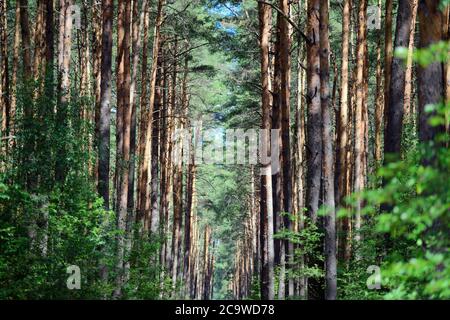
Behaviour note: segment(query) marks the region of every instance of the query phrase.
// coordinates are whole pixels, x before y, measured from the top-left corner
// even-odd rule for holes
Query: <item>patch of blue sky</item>
[[[238,14],[240,14],[241,10],[241,5],[239,4],[233,4],[229,2],[225,3],[227,4],[217,4],[209,9],[209,12],[212,14],[217,15],[223,18],[230,17],[232,17]]]
[[[231,18],[241,13],[241,4],[233,4],[229,2],[225,4],[218,4],[208,9],[210,14],[216,16],[218,20],[215,22],[215,26],[218,30],[222,30],[231,35],[237,35],[237,29],[233,26],[228,25],[224,25],[220,19]]]
[[[220,21],[216,21],[215,24],[216,29],[225,31],[227,33],[231,35],[236,35],[237,33],[237,29],[235,27],[231,26],[224,26],[222,22]]]

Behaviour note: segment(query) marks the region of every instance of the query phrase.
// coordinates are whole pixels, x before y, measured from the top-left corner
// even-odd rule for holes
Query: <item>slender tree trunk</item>
[[[57,121],[61,124],[60,135],[64,136],[67,126],[67,121],[68,103],[70,99],[70,69],[72,38],[72,13],[70,9],[72,4],[72,0],[60,0],[59,40],[58,48],[59,52],[58,67],[58,84],[59,99],[57,109]],[[57,154],[60,154],[57,158],[55,170],[55,177],[57,182],[62,183],[64,182],[67,172],[67,164],[64,156],[66,152],[64,144],[58,147]]]
[[[29,19],[28,12],[28,0],[20,0],[20,21],[22,44],[22,54],[23,74],[23,81],[24,87],[28,96],[32,96],[32,92],[30,89],[30,82],[32,78],[31,49],[31,40]],[[24,129],[30,130],[30,124],[32,123],[33,117],[32,98],[27,97],[24,104]],[[28,172],[25,177],[27,189],[32,189],[36,183],[35,174],[31,172]],[[24,149],[32,151],[34,148],[34,141],[32,136],[24,141]],[[24,154],[22,162],[26,164],[29,160],[29,154]]]
[[[9,132],[12,137],[15,132],[15,119],[17,103],[17,87],[18,77],[19,63],[20,45],[21,39],[20,12],[21,10],[20,5],[20,1],[16,1],[15,16],[15,29],[14,33],[13,56],[12,76],[11,83],[11,96],[10,117],[9,122],[10,120],[10,128]]]
[[[159,170],[158,166],[160,147],[160,132],[161,128],[160,124],[163,105],[164,101],[162,92],[164,89],[163,85],[164,81],[162,71],[162,57],[160,53],[160,60],[158,68],[159,70],[157,76],[157,88],[155,94],[155,101],[153,114],[151,152],[151,167],[150,196],[151,217],[149,223],[150,223],[149,227],[151,234],[158,235],[158,231],[160,230],[161,223],[160,218],[161,218],[158,201],[158,192]]]
[[[44,0],[37,0],[37,8],[36,23],[34,35],[34,58],[33,71],[35,82],[38,78],[43,77],[43,71],[45,70],[45,66],[43,65],[45,53],[45,43],[44,39],[45,31],[44,33],[45,27],[45,11],[44,9],[45,5]]]
[[[412,124],[414,123],[413,119],[415,115],[413,108],[412,93],[413,79],[413,56],[415,36],[415,31],[417,12],[418,0],[412,0],[412,8],[411,27],[409,31],[408,54],[407,58],[405,76],[404,111],[404,123]]]
[[[382,143],[382,135],[383,129],[384,100],[382,84],[382,67],[381,53],[382,49],[381,47],[382,43],[382,32],[383,31],[379,30],[378,35],[377,51],[376,80],[376,95],[375,99],[376,103],[375,110],[375,147],[374,145],[375,151],[374,152],[375,166],[377,167],[381,164],[383,148]],[[378,7],[378,13],[381,18],[381,0],[379,0]]]
[[[72,34],[72,23],[73,25],[72,14],[70,8],[72,4],[72,0],[65,0],[64,5],[60,8],[64,13],[64,18],[60,27],[60,31],[63,35],[62,40],[62,44],[59,45],[62,49],[59,71],[61,79],[60,82],[60,87],[61,93],[60,104],[63,106],[69,101],[70,97],[70,64],[71,56]]]
[[[22,49],[22,59],[24,74],[24,79],[29,80],[31,76],[32,72],[31,61],[31,41],[29,21],[28,14],[28,0],[20,0],[20,23],[21,27]]]
[[[133,212],[135,207],[134,198],[135,171],[136,145],[137,119],[137,101],[136,97],[137,93],[137,81],[141,47],[141,35],[144,24],[145,15],[148,9],[147,0],[142,1],[141,7],[139,7],[139,1],[135,0],[133,4],[132,42],[132,55],[131,59],[132,63],[132,69],[130,89],[130,103],[132,110],[131,119],[130,152],[129,176],[128,199],[128,211]],[[130,224],[135,220],[133,215],[129,215],[131,219]],[[144,82],[142,86],[146,86]]]
[[[385,107],[384,114],[386,119],[387,106],[389,105],[389,96],[390,92],[389,91],[391,80],[391,68],[393,56],[392,26],[392,16],[393,0],[386,0],[385,9],[385,45],[384,68],[384,103]]]
[[[281,130],[281,84],[280,61],[280,54],[281,42],[279,29],[280,21],[283,19],[280,14],[277,14],[275,40],[273,57],[272,94],[272,108],[271,127],[277,134],[277,140],[276,142],[282,151],[282,138],[280,134]],[[278,170],[277,172],[272,172],[272,195],[273,203],[274,225],[274,232],[277,233],[283,228],[283,221],[281,213],[282,209],[283,201],[282,174],[282,170]],[[284,253],[284,248],[282,249],[283,240],[279,239],[275,239],[274,242],[275,266],[280,266],[280,279],[284,272],[284,264],[285,260]],[[281,152],[278,159],[281,166],[283,162],[282,159],[283,154]],[[284,291],[284,288],[279,288],[278,292]],[[280,284],[284,287],[284,279]]]
[[[307,34],[309,41],[307,45],[307,142],[306,146],[307,172],[306,197],[306,203],[307,213],[311,224],[316,224],[318,221],[319,200],[321,188],[322,150],[322,125],[320,87],[320,63],[319,20],[320,0],[308,0],[307,30]],[[308,296],[317,298],[322,297],[321,290],[321,285],[314,279],[307,279],[308,283]],[[313,265],[319,263],[310,257],[308,257],[308,264]]]
[[[149,26],[150,22],[149,15],[149,4],[145,10],[143,32],[143,39],[141,71],[141,83],[140,106],[139,132],[138,153],[138,165],[137,176],[138,184],[136,208],[136,222],[141,223],[142,228],[143,218],[143,213],[140,209],[141,198],[141,194],[139,189],[141,185],[141,163],[142,149],[145,144],[145,138],[146,126],[149,125],[148,121],[149,113],[148,98],[147,100],[148,92],[148,54],[149,32]]]
[[[176,131],[179,130],[183,133],[183,123],[180,118],[173,119],[175,125],[175,135],[173,136],[176,140],[173,143],[173,200],[173,223],[172,246],[172,255],[173,259],[172,270],[172,276],[173,286],[175,286],[177,279],[178,271],[180,267],[181,245],[182,214],[183,208],[182,189],[183,191],[183,172],[182,159],[184,150],[183,149],[183,136]],[[177,39],[175,39],[173,51],[174,55],[174,61],[172,67],[172,82],[171,105],[174,115],[180,114],[183,115],[182,106],[177,105],[177,77],[178,67],[177,63],[178,45]]]
[[[443,40],[448,41],[450,40],[450,6],[447,6],[443,13],[444,14],[443,23]],[[445,101],[448,102],[450,101],[450,62],[447,62],[444,66],[444,77],[445,77],[444,81]],[[450,128],[449,128],[447,123],[447,127],[446,129],[448,133]],[[417,0],[416,1],[416,6],[417,4]],[[448,144],[447,142],[447,146],[448,148]]]
[[[364,164],[365,150],[365,113],[367,113],[366,105],[364,103],[364,76],[365,54],[366,31],[367,23],[366,18],[367,4],[367,0],[361,0],[359,4],[358,18],[359,22],[357,40],[356,84],[356,88],[355,129],[355,191],[359,192],[363,190],[365,186]],[[355,240],[360,241],[361,215],[361,200],[357,200],[357,210],[355,220]]]
[[[10,94],[9,71],[8,37],[7,14],[7,0],[0,0],[0,11],[1,9],[0,18],[0,55],[1,59],[0,66],[0,106],[2,123],[1,126],[1,134],[2,138],[9,135],[11,108]],[[5,151],[7,151],[8,145],[8,140],[6,140],[2,143],[5,143]]]
[[[262,261],[261,266],[261,298],[265,300],[274,300],[274,254],[273,231],[273,213],[272,190],[272,171],[270,160],[268,163],[264,163],[261,174],[261,210],[260,221],[261,227],[260,236],[261,246],[261,257]],[[269,60],[269,46],[271,18],[272,11],[270,6],[262,3],[258,3],[260,35],[261,63],[262,106],[262,122],[261,129],[265,132],[264,141],[266,155],[271,156],[270,143],[270,136],[268,132],[271,127],[270,122],[270,107],[272,99],[270,89]]]
[[[386,117],[385,121],[386,125],[384,146],[385,158],[385,162],[390,160],[388,155],[392,156],[399,157],[400,153],[403,122],[405,85],[405,71],[403,63],[400,58],[395,57],[392,62],[392,66],[385,66],[391,69],[391,78],[389,98],[386,113]],[[414,0],[400,0],[397,17],[397,23],[395,37],[395,47],[407,47],[409,43],[410,33],[413,14]]]
[[[89,26],[88,5],[84,3],[81,10],[81,22],[80,20],[81,27],[81,31],[78,31],[77,34],[81,33],[81,38],[79,52],[80,81],[80,96],[91,97],[91,88],[90,84],[91,76],[91,63],[90,65],[91,55],[89,43],[89,38],[88,34],[90,30]],[[89,122],[90,118],[90,109],[85,105],[83,105],[82,115],[84,120]]]
[[[100,103],[99,126],[98,157],[98,193],[102,196],[104,203],[104,209],[109,210],[110,201],[109,186],[110,164],[110,117],[112,66],[112,49],[113,41],[112,37],[113,31],[113,0],[103,0],[102,4],[103,20],[102,24],[101,67],[101,82]]]
[[[167,267],[166,255],[165,253],[167,249],[166,246],[167,240],[164,238],[167,231],[168,217],[168,175],[168,150],[169,112],[169,105],[167,102],[167,77],[168,79],[167,70],[167,63],[165,58],[163,62],[163,86],[165,89],[163,93],[163,103],[161,113],[161,133],[160,163],[161,171],[160,194],[160,235],[163,240],[161,251],[161,263],[163,267]],[[162,54],[165,54],[164,49]]]
[[[54,96],[54,44],[54,4],[53,0],[45,0],[45,35],[44,39],[45,43],[45,68],[47,80],[47,84],[45,90],[45,94],[48,99],[52,100]]]
[[[320,0],[320,86],[321,104],[323,124],[322,129],[323,149],[322,162],[324,194],[324,205],[327,210],[327,215],[324,220],[325,228],[325,281],[326,285],[325,296],[326,300],[335,300],[337,293],[336,245],[336,236],[335,213],[333,163],[332,128],[329,98],[329,58],[330,50],[328,26],[329,22],[329,15],[328,0]]]
[[[281,81],[280,100],[281,118],[282,140],[282,160],[283,176],[282,180],[283,186],[283,212],[290,214],[284,216],[284,227],[288,230],[293,231],[293,224],[291,223],[292,207],[292,177],[290,131],[290,72],[291,68],[290,55],[290,40],[289,23],[286,18],[282,17],[279,21],[280,37],[280,57],[280,75]],[[283,243],[286,252],[285,255],[286,265],[288,268],[293,258],[294,248],[292,242],[287,240]],[[289,5],[288,0],[279,0],[279,6],[285,16],[289,16]],[[288,294],[291,298],[294,293],[294,288],[292,279],[288,279]]]
[[[347,156],[349,150],[351,139],[348,128],[349,124],[349,114],[351,106],[349,99],[349,51],[351,12],[351,0],[344,0],[343,9],[342,36],[342,53],[341,76],[340,105],[337,121],[338,140],[337,143],[338,147],[336,168],[337,172],[338,188],[337,192],[338,196],[337,200],[341,206],[345,205],[344,199],[348,195],[349,191],[347,188],[347,176],[349,163],[347,163]],[[346,252],[348,239],[348,228],[349,218],[343,217],[340,224],[339,251],[340,260],[347,260],[348,256]]]
[[[152,57],[153,57],[150,78],[149,107],[146,126],[140,128],[141,138],[139,160],[140,158],[139,169],[139,185],[138,183],[139,201],[137,210],[140,218],[139,221],[144,222],[146,219],[149,223],[150,207],[150,200],[148,196],[148,169],[151,144],[151,134],[153,119],[153,110],[155,97],[157,69],[158,63],[158,56],[160,45],[161,35],[160,31],[163,17],[163,8],[165,1],[163,0],[158,0],[157,13],[155,24]],[[143,229],[148,230],[149,225]]]
[[[321,180],[322,146],[321,123],[322,125],[320,92],[320,76],[319,31],[319,7],[320,0],[308,0],[308,29],[307,34],[310,41],[307,47],[307,92],[308,112],[307,135],[307,189],[306,202],[308,213],[312,223],[316,223],[319,204],[319,199]]]
[[[208,300],[209,290],[209,289],[207,285],[208,281],[209,261],[209,249],[211,238],[211,228],[209,225],[205,226],[204,238],[202,266],[202,287],[201,294],[202,300]]]
[[[101,85],[102,77],[101,70],[102,48],[102,7],[101,0],[91,0],[92,37],[93,68],[93,84],[95,100],[94,122],[95,124],[94,140],[97,151],[96,166],[94,174],[93,174],[97,185],[97,189],[99,192],[99,177],[98,173],[99,169],[99,157],[98,148],[100,140],[100,121],[101,99]]]
[[[190,275],[189,272],[190,258],[189,254],[191,249],[191,235],[192,223],[193,201],[193,196],[195,184],[195,152],[194,146],[197,145],[196,141],[189,140],[189,149],[185,151],[187,153],[186,158],[190,159],[190,160],[187,166],[186,178],[186,202],[184,223],[184,253],[183,276],[185,287],[184,296],[188,298],[188,292]],[[189,58],[186,54],[184,64],[184,72],[182,88],[182,97],[183,113],[186,117],[188,115],[189,95],[187,86],[189,69]],[[192,139],[191,134],[193,133],[190,129],[189,139]],[[196,139],[198,133],[194,132],[194,139]]]
[[[130,152],[131,117],[132,111],[130,105],[130,83],[131,79],[130,70],[130,42],[131,2],[121,0],[118,4],[118,54],[117,59],[118,63],[117,70],[117,123],[121,123],[117,127],[117,151],[116,171],[119,175],[117,180],[118,184],[117,193],[117,199],[118,203],[117,208],[118,212],[117,219],[117,227],[120,233],[117,237],[117,268],[116,285],[114,296],[116,299],[122,295],[122,287],[127,276],[125,268],[125,258],[128,252],[125,249],[127,239],[130,235],[126,232],[130,229],[127,227],[128,215],[128,184]],[[118,151],[122,148],[121,152]]]
[[[158,174],[159,150],[160,144],[159,140],[160,132],[160,124],[163,100],[162,94],[162,90],[164,90],[164,81],[162,71],[163,64],[161,62],[163,58],[160,50],[158,78],[158,84],[159,88],[157,88],[156,92],[152,126],[153,126],[152,133],[151,156],[151,188],[150,192],[151,210],[151,224],[150,228],[152,234],[156,235],[160,228],[160,215],[158,201]]]

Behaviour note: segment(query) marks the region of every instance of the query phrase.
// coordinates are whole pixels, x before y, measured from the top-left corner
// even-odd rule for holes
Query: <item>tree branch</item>
[[[312,42],[303,32],[293,20],[288,16],[279,8],[273,4],[272,3],[261,0],[258,0],[258,2],[264,4],[269,5],[285,18],[297,32],[307,43],[308,44],[312,43]]]

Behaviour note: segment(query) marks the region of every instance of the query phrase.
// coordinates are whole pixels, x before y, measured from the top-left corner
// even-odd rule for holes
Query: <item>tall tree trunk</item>
[[[142,56],[141,71],[141,83],[140,106],[139,131],[138,154],[138,166],[137,175],[138,185],[136,207],[136,222],[141,222],[141,226],[142,228],[143,215],[140,209],[141,198],[141,194],[139,189],[141,178],[140,174],[142,149],[145,143],[145,129],[148,124],[149,109],[147,95],[148,97],[148,52],[150,15],[150,6],[148,5],[144,15],[143,38]]]
[[[112,49],[113,41],[112,37],[113,31],[113,0],[103,0],[102,5],[102,24],[101,65],[101,82],[100,103],[98,149],[98,191],[103,199],[105,209],[109,210],[110,201],[109,186],[110,164],[110,117],[112,66]]]
[[[385,108],[384,113],[386,117],[387,107],[385,107],[389,105],[389,94],[391,79],[391,67],[393,56],[392,26],[392,14],[393,0],[386,0],[385,9],[385,45],[384,68],[384,102]]]
[[[333,142],[329,97],[329,58],[330,50],[328,26],[329,22],[329,15],[328,0],[321,0],[320,3],[320,87],[322,118],[323,121],[322,128],[323,147],[322,162],[324,194],[324,205],[327,211],[327,214],[324,220],[325,230],[325,285],[326,283],[325,298],[328,300],[336,300],[337,291],[336,245],[335,205],[334,192],[333,157],[333,151],[332,140]]]
[[[357,51],[356,74],[356,88],[355,129],[355,191],[359,192],[363,190],[365,186],[365,176],[364,172],[365,156],[365,150],[366,146],[365,141],[365,122],[367,110],[364,100],[364,76],[366,31],[367,23],[366,18],[367,4],[367,0],[360,0],[358,12],[358,22],[359,20],[357,39]],[[358,200],[355,221],[355,240],[360,241],[361,215],[361,209],[362,205],[361,200]]]
[[[22,44],[22,53],[23,75],[23,82],[28,95],[31,96],[30,83],[32,79],[31,48],[31,40],[29,19],[28,12],[28,0],[20,0],[20,21]],[[33,114],[32,101],[30,97],[24,102],[24,117],[27,121],[24,121],[24,129],[31,130],[30,125],[32,122]],[[35,180],[34,173],[28,172],[25,178],[27,189],[31,189],[35,184]],[[34,144],[33,137],[29,137],[24,144],[24,149],[32,151],[34,148]],[[29,154],[24,154],[22,161],[26,164],[29,160]]]
[[[351,11],[351,0],[344,0],[343,11],[342,34],[342,53],[341,76],[340,104],[339,113],[337,120],[337,129],[338,133],[337,138],[338,151],[336,167],[338,184],[337,200],[341,206],[345,205],[344,199],[350,193],[347,188],[348,170],[347,154],[348,154],[351,141],[348,128],[349,124],[349,114],[351,107],[351,103],[349,100],[349,49],[350,33]],[[348,240],[348,230],[349,218],[343,217],[340,223],[339,251],[340,260],[348,260],[347,244]]]
[[[126,239],[130,236],[127,232],[128,210],[128,184],[130,152],[131,117],[132,111],[130,105],[130,83],[131,79],[130,70],[130,42],[131,2],[121,0],[118,4],[118,54],[117,59],[118,63],[117,68],[117,123],[121,123],[117,127],[117,151],[116,171],[118,175],[117,199],[118,203],[117,208],[118,212],[117,219],[117,227],[120,233],[117,237],[117,267],[116,286],[114,296],[116,299],[122,295],[122,287],[127,276],[125,273],[125,257],[127,253],[125,249]],[[122,148],[121,152],[118,151]]]
[[[67,109],[63,106],[69,101],[70,97],[70,64],[71,56],[72,34],[72,23],[73,25],[72,14],[70,8],[72,4],[72,0],[60,0],[61,5],[60,9],[63,13],[63,21],[60,20],[60,32],[62,35],[59,40],[63,42],[59,44],[59,48],[63,50],[60,53],[59,69],[60,77],[60,89],[61,95],[60,100],[60,104],[63,109]]]
[[[67,128],[67,121],[68,103],[70,99],[70,65],[71,57],[72,35],[72,11],[70,10],[72,5],[72,0],[60,0],[59,40],[58,48],[59,52],[58,67],[58,84],[59,99],[57,109],[57,121],[61,124],[60,133],[63,137]],[[64,156],[66,152],[64,144],[58,147],[57,152],[58,156],[56,161],[55,174],[56,181],[60,183],[64,182],[67,172],[67,164]]]
[[[20,0],[20,22],[21,28],[22,48],[22,52],[23,74],[24,78],[26,81],[31,79],[32,74],[31,55],[31,44],[30,27],[28,13],[28,0]],[[24,113],[30,112],[28,105]]]
[[[96,128],[98,128],[97,142],[98,154],[97,177],[97,189],[99,194],[103,200],[103,206],[105,210],[109,210],[110,206],[110,125],[111,115],[110,115],[112,83],[112,66],[113,26],[113,0],[102,0],[101,6],[102,18],[101,37],[100,68],[100,91],[98,117]],[[102,280],[107,280],[108,276],[108,271],[105,264],[101,263],[100,270]]]
[[[307,47],[307,94],[308,110],[307,133],[307,189],[306,202],[308,213],[312,223],[316,223],[319,204],[319,198],[321,182],[322,144],[321,126],[322,122],[321,112],[320,89],[320,69],[319,26],[319,12],[320,0],[308,0],[308,8],[307,35],[310,41]]]
[[[47,82],[45,96],[50,100],[52,100],[54,93],[54,4],[53,0],[46,0],[45,3],[45,63]]]
[[[201,294],[202,300],[208,300],[209,288],[207,287],[209,266],[209,249],[211,238],[211,228],[208,224],[205,227],[204,237],[202,267],[202,287]]]
[[[169,172],[170,164],[170,151],[169,140],[171,127],[170,116],[170,105],[168,102],[168,90],[166,89],[163,93],[163,109],[161,115],[161,133],[160,164],[161,168],[160,199],[160,222],[161,226],[160,231],[160,235],[163,240],[161,251],[161,264],[168,269],[170,261],[166,260],[167,244],[167,240],[165,236],[168,229],[169,220],[168,219],[169,215],[168,204],[168,197],[170,181],[170,176]],[[168,67],[166,59],[163,60],[163,87],[168,89]],[[165,50],[162,54],[166,54]]]
[[[20,46],[21,36],[20,31],[21,33],[20,24],[20,14],[21,10],[20,5],[20,1],[16,1],[15,16],[15,29],[14,33],[13,56],[12,76],[11,83],[11,95],[10,118],[10,135],[13,136],[15,132],[15,119],[17,103],[17,86],[18,78],[19,62]]]
[[[274,300],[274,254],[273,231],[273,212],[272,189],[272,172],[271,163],[269,160],[268,163],[264,163],[261,174],[261,211],[260,220],[261,228],[260,232],[261,244],[261,257],[262,261],[261,266],[261,298],[265,300]],[[272,99],[270,88],[269,61],[269,44],[271,24],[271,17],[272,11],[270,6],[260,2],[258,4],[260,37],[261,59],[261,74],[262,96],[262,123],[261,128],[263,131],[264,143],[266,155],[270,157],[271,153],[270,146],[270,136],[269,132],[271,127],[270,120],[270,108]]]
[[[290,55],[290,40],[289,23],[285,17],[281,17],[279,21],[280,37],[280,43],[279,48],[281,88],[280,93],[281,124],[282,134],[282,166],[283,170],[282,174],[283,192],[283,211],[289,214],[284,216],[284,227],[288,230],[293,231],[290,214],[292,215],[292,176],[291,157],[290,128],[290,72],[291,68]],[[293,259],[294,247],[291,241],[286,240],[283,244],[285,247],[286,255],[285,260],[288,267]],[[285,16],[289,16],[289,5],[288,0],[279,0],[279,7]],[[294,288],[292,279],[288,279],[288,294],[291,298],[294,293]]]
[[[425,67],[418,67],[418,74],[419,121],[419,137],[420,141],[425,142],[433,140],[436,134],[440,131],[440,127],[432,127],[428,122],[429,114],[425,112],[425,106],[429,104],[435,104],[442,100],[444,93],[444,76],[442,63],[438,62],[434,62]],[[431,0],[420,0],[418,9],[419,19],[419,48],[426,48],[432,44],[442,40],[442,33],[443,15],[439,8],[438,2]]]
[[[102,77],[101,70],[102,48],[102,16],[103,12],[102,7],[102,0],[91,0],[91,8],[92,30],[92,38],[91,42],[93,59],[93,88],[95,100],[94,123],[94,140],[97,154],[95,171],[93,175],[97,185],[97,189],[99,192],[99,177],[98,173],[99,169],[99,157],[98,148],[100,140],[100,121],[101,99],[101,87]]]
[[[0,64],[0,92],[1,90],[0,99],[0,106],[2,123],[1,126],[1,137],[8,136],[9,132],[10,122],[10,94],[9,71],[9,64],[8,41],[7,18],[7,0],[0,0],[0,42],[1,46],[0,51],[0,55],[1,59]],[[1,144],[5,143],[6,148],[4,149],[6,150],[8,146],[8,140],[4,140]]]
[[[141,7],[139,7],[139,1],[135,0],[133,4],[132,41],[132,55],[131,59],[132,65],[132,69],[130,89],[130,104],[132,109],[131,120],[130,147],[130,158],[129,171],[128,204],[128,210],[133,213],[134,209],[134,195],[135,173],[136,143],[137,119],[137,101],[136,97],[137,93],[137,81],[141,47],[141,35],[144,24],[145,15],[148,9],[147,0],[142,1]],[[131,216],[132,220],[129,222],[134,221],[133,216]]]
[[[148,222],[150,213],[150,200],[148,196],[148,176],[149,156],[151,145],[151,135],[153,119],[153,110],[155,97],[157,69],[158,63],[158,56],[160,45],[161,35],[160,31],[163,18],[163,8],[165,1],[163,0],[158,0],[157,13],[155,24],[152,55],[152,64],[150,77],[149,108],[145,126],[140,128],[140,152],[139,157],[140,161],[139,166],[139,185],[138,183],[139,201],[137,211],[139,216],[139,220],[142,224],[146,218]],[[144,229],[148,231],[149,225]]]
[[[183,271],[185,288],[184,295],[187,299],[190,277],[190,271],[189,267],[190,263],[191,239],[192,225],[193,199],[193,195],[195,186],[195,175],[196,171],[195,164],[195,153],[194,148],[197,144],[195,139],[198,135],[197,132],[192,132],[192,128],[189,135],[189,149],[185,151],[187,154],[186,158],[190,159],[187,165],[186,176],[186,202],[184,223],[184,258]],[[189,96],[187,84],[188,80],[189,64],[189,58],[186,54],[184,64],[184,70],[182,96],[183,114],[187,116],[188,112]],[[191,135],[195,135],[193,142]]]
[[[43,73],[44,69],[43,66],[45,51],[44,33],[45,27],[45,11],[44,9],[45,5],[44,0],[37,0],[37,8],[36,23],[34,35],[34,58],[33,71],[35,82],[38,78],[43,77]]]
[[[303,65],[306,55],[304,54],[305,46],[303,39],[298,36],[297,61],[297,87],[296,98],[297,102],[296,111],[296,138],[297,152],[296,166],[294,166],[294,172],[298,175],[294,178],[297,182],[297,187],[298,193],[294,191],[298,198],[296,209],[298,210],[296,216],[298,220],[297,223],[297,230],[300,231],[304,228],[304,220],[305,214],[304,210],[305,204],[305,186],[304,181],[305,175],[304,164],[305,154],[304,156],[305,144],[305,106],[303,94],[305,87],[305,71]],[[297,279],[297,295],[302,298],[306,298],[306,288],[307,290],[306,278],[303,276]],[[301,22],[301,16],[303,12],[306,12],[306,6],[302,7],[302,1],[298,1],[298,21]],[[299,258],[298,268],[303,269],[305,265],[305,256],[302,254]]]
[[[163,101],[162,92],[164,89],[164,81],[162,71],[163,66],[162,61],[163,57],[160,49],[158,78],[158,85],[159,87],[156,92],[154,110],[153,114],[152,129],[151,160],[151,188],[150,192],[151,208],[151,233],[156,235],[160,228],[160,215],[158,201],[158,170],[160,139],[159,141],[160,131],[160,125]]]
[[[450,40],[450,6],[447,6],[443,13],[444,14],[443,23],[443,40],[448,41]],[[445,101],[448,102],[450,101],[450,62],[447,62],[444,66],[444,81]],[[448,133],[450,129],[449,125],[447,122],[447,127],[446,129]],[[417,4],[417,0],[416,1],[416,6]],[[447,146],[448,148],[448,144],[447,142]]]
[[[390,160],[388,155],[397,157],[398,158],[400,154],[403,119],[404,108],[403,110],[405,87],[405,71],[403,63],[400,58],[395,57],[392,62],[391,66],[386,66],[386,68],[391,68],[391,77],[389,99],[387,107],[385,120],[386,126],[384,141],[385,162]],[[413,14],[413,4],[414,0],[400,0],[398,9],[396,30],[395,37],[395,47],[407,47],[409,43],[411,25]]]
[[[280,102],[281,86],[280,59],[280,54],[281,42],[279,28],[280,21],[284,18],[278,12],[276,24],[277,24],[275,38],[273,63],[272,86],[272,116],[271,127],[277,134],[277,140],[276,142],[282,151],[281,122],[281,106]],[[274,219],[274,232],[277,233],[283,228],[283,221],[281,213],[282,209],[283,201],[282,174],[282,170],[278,170],[277,172],[272,172],[272,195]],[[284,272],[284,247],[282,247],[283,240],[279,239],[275,239],[274,242],[275,266],[280,266],[280,279]],[[279,162],[282,167],[282,153],[279,154]],[[278,292],[284,291],[284,288],[279,288]],[[280,286],[284,286],[284,281],[282,281]]]
[[[319,199],[321,190],[322,148],[322,125],[320,87],[320,57],[319,24],[320,0],[308,0],[307,35],[309,41],[307,45],[307,139],[306,150],[307,168],[306,203],[307,213],[311,224],[316,224],[318,220]],[[315,279],[307,279],[308,283],[308,297],[322,298],[321,289],[321,284]],[[314,265],[318,263],[317,259],[308,257],[308,265]]]
[[[89,43],[89,36],[88,34],[90,30],[89,24],[88,5],[83,2],[80,19],[81,29],[77,31],[77,36],[79,44],[79,54],[78,54],[80,73],[80,81],[79,85],[80,95],[83,97],[91,97],[91,88],[90,84],[91,76],[91,65],[90,63],[91,55]],[[84,120],[88,123],[91,118],[91,111],[89,106],[83,101],[82,109],[80,113]],[[90,141],[86,149],[90,154]]]
[[[172,137],[176,139],[173,143],[173,202],[173,223],[172,246],[172,276],[173,286],[175,286],[177,279],[178,271],[180,267],[181,243],[182,214],[183,204],[182,194],[183,186],[183,168],[182,163],[183,151],[183,135],[179,133],[183,131],[183,121],[179,118],[175,118],[173,119],[175,126],[175,135]],[[178,45],[177,38],[175,38],[173,50],[172,81],[171,106],[174,115],[183,115],[183,106],[177,105],[177,77],[178,67],[177,63]]]
[[[376,85],[375,108],[375,144],[374,148],[375,148],[374,154],[375,166],[377,167],[381,164],[382,158],[383,147],[382,146],[382,133],[384,129],[383,125],[384,104],[382,82],[382,67],[383,69],[381,58],[382,33],[381,28],[378,32],[377,54],[376,75]],[[379,0],[378,5],[378,13],[381,18],[381,7],[382,5],[381,0]]]
[[[411,27],[409,31],[408,54],[406,64],[405,78],[404,109],[404,123],[413,124],[415,115],[413,108],[414,102],[412,99],[412,94],[413,80],[412,82],[413,74],[413,56],[415,36],[415,31],[417,12],[418,0],[412,0],[412,8]]]
[[[159,70],[157,76],[157,88],[155,94],[155,100],[152,125],[153,127],[152,131],[151,154],[151,170],[150,193],[150,214],[149,229],[152,235],[157,235],[160,230],[161,217],[159,208],[158,197],[158,190],[159,172],[158,168],[160,147],[160,132],[161,128],[160,123],[164,100],[163,98],[164,82],[162,71],[162,64],[161,62],[163,58],[160,52],[160,60],[158,68]]]

